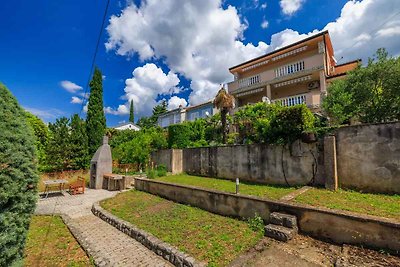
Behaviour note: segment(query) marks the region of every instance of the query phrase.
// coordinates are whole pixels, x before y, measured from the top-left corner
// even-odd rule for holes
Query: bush
[[[166,176],[167,172],[167,169],[165,165],[161,164],[159,166],[158,165],[156,169],[157,173],[157,176],[160,177]]]
[[[0,216],[0,266],[8,266],[21,264],[26,236],[31,216],[34,210],[37,196],[37,185],[38,177],[36,164],[35,139],[32,129],[27,124],[24,112],[15,99],[4,85],[0,84]]]
[[[253,218],[248,218],[248,220],[247,221],[250,228],[251,229],[255,232],[260,233],[260,235],[264,235],[264,230],[265,232],[264,225],[265,227],[263,219],[256,213],[255,214]]]
[[[157,177],[157,171],[153,169],[149,169],[146,174],[147,174],[147,178],[149,179],[153,179]]]
[[[180,124],[170,125],[168,128],[168,147],[171,148],[185,148],[190,146],[191,140],[190,142],[191,131],[188,123],[184,123]]]

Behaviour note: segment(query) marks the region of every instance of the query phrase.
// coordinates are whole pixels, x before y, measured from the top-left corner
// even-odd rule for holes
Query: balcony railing
[[[254,76],[238,80],[238,88],[241,88],[249,86],[260,83],[261,82],[260,75],[256,75]]]
[[[279,103],[283,106],[289,107],[292,106],[299,104],[305,104],[306,102],[306,94],[302,94],[300,95],[296,95],[288,97],[276,99],[272,100],[273,103]]]

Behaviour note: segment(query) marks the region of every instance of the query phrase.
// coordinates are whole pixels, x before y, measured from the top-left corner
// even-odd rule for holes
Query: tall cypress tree
[[[131,100],[130,105],[130,113],[129,122],[135,123],[134,122],[134,107],[133,100]]]
[[[25,241],[31,215],[34,211],[36,202],[37,194],[36,188],[38,177],[36,165],[37,161],[35,153],[35,138],[32,130],[27,124],[24,112],[14,97],[4,85],[0,83],[0,266],[21,266]]]
[[[86,128],[85,121],[80,118],[78,114],[74,114],[71,118],[70,123],[70,127],[71,135],[70,133],[71,155],[72,153],[71,165],[72,169],[83,169],[87,168],[89,162],[88,153],[88,141],[86,132]]]
[[[106,120],[103,109],[103,97],[102,76],[101,72],[96,66],[93,77],[90,83],[90,87],[91,89],[89,99],[87,115],[86,121],[86,125],[88,141],[88,145],[89,157],[93,155],[101,144],[102,142],[102,138],[105,133],[106,125]]]

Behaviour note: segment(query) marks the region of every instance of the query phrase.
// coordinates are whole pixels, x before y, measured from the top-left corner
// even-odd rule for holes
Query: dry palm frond
[[[214,100],[214,106],[220,109],[226,108],[224,109],[230,109],[234,108],[234,97],[227,92],[226,91],[224,88],[221,88],[218,92]]]

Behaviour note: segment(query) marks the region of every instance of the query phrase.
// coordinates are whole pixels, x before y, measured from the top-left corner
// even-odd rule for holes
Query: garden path
[[[91,211],[92,204],[98,201],[115,196],[117,192],[101,190],[86,189],[85,194],[72,196],[67,193],[59,196],[50,197],[46,199],[39,199],[35,213],[37,215],[61,215],[64,221],[78,241],[89,255],[93,258],[96,266],[172,266],[171,264],[135,240],[124,234],[112,226],[92,214]]]

